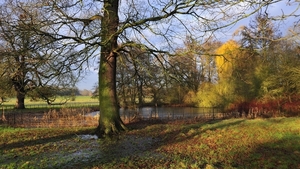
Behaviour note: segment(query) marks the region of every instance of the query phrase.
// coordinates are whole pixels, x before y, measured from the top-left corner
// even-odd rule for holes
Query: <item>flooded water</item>
[[[185,107],[142,107],[144,108],[132,109],[127,109],[121,108],[120,111],[120,115],[122,119],[123,120],[127,120],[129,121],[134,118],[149,119],[153,118],[160,119],[172,119],[193,118],[219,118],[224,115],[222,114],[220,109],[218,108],[205,108]],[[91,116],[99,116],[99,111],[95,112],[92,112],[87,115]]]

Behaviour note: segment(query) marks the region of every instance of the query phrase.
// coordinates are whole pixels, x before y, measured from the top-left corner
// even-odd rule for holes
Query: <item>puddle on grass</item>
[[[159,147],[160,138],[144,137],[134,135],[126,134],[119,136],[119,139],[105,140],[98,139],[93,135],[77,135],[71,138],[55,141],[50,141],[44,144],[36,145],[40,150],[34,154],[26,155],[13,156],[9,154],[4,154],[0,159],[1,167],[6,168],[76,168],[80,168],[80,166],[89,166],[96,162],[98,165],[105,164],[119,159],[132,157],[149,158],[149,157],[160,158],[164,156],[155,150]]]
[[[134,156],[135,157],[156,157],[161,155],[155,151],[159,143],[160,139],[156,138],[148,137],[141,137],[134,135],[128,135],[120,136],[120,140],[105,141],[96,139],[96,136],[92,135],[78,135],[71,139],[63,141],[64,146],[70,148],[44,154],[42,158],[43,162],[36,165],[40,166],[43,165],[44,167],[47,166],[52,168],[67,167],[77,167],[73,165],[80,164],[88,164],[97,161],[97,163],[106,163],[113,160]],[[49,160],[50,158],[52,162],[56,162],[52,164]]]
[[[92,140],[95,139],[93,140],[98,139],[98,136],[96,135],[78,135],[79,138],[83,140]]]

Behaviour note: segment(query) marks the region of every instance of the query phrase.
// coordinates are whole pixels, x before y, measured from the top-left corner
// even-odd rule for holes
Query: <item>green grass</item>
[[[300,117],[294,118],[281,118],[259,119],[252,120],[244,119],[234,119],[204,122],[186,122],[180,121],[165,123],[140,123],[128,126],[131,130],[121,135],[118,139],[94,140],[85,140],[79,139],[78,134],[91,132],[92,128],[41,129],[28,129],[0,128],[0,168],[175,168],[268,168],[300,168]]]
[[[93,98],[90,97],[92,96],[76,96],[74,101],[69,100],[66,104],[62,105],[54,105],[60,103],[63,101],[63,98],[57,98],[53,105],[47,105],[47,103],[46,102],[42,100],[36,101],[31,101],[30,98],[26,98],[25,101],[25,107],[28,108],[35,108],[33,109],[40,108],[49,108],[47,107],[56,108],[60,108],[66,106],[76,107],[76,106],[80,107],[83,105],[87,105],[96,106],[100,103],[99,102],[97,99]],[[2,104],[2,106],[8,108],[6,109],[10,109],[13,108],[16,102],[16,98],[11,98]]]
[[[91,102],[97,102],[98,100],[94,98],[93,98],[90,96],[75,96],[75,100],[73,101],[69,101],[67,102],[74,103]],[[46,104],[46,102],[42,100],[35,101],[31,101],[30,98],[26,98],[25,100],[25,104],[27,105],[34,104]],[[16,102],[16,98],[11,98],[7,99],[7,102],[2,103],[5,105],[14,105]],[[64,99],[59,97],[55,100],[57,100],[57,102],[59,102]]]

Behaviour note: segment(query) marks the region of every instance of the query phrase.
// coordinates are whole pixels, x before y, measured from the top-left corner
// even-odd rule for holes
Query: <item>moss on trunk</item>
[[[119,21],[118,14],[118,8],[119,0],[111,0],[109,1],[104,1],[104,15],[101,22],[101,42],[102,40],[101,48],[101,52],[99,74],[99,89],[100,111],[100,115],[99,124],[96,130],[96,134],[101,137],[105,135],[112,135],[117,134],[121,131],[125,130],[126,128],[121,119],[119,114],[119,110],[116,92],[116,63],[118,55],[117,50],[118,46],[117,41],[118,36],[117,33]]]

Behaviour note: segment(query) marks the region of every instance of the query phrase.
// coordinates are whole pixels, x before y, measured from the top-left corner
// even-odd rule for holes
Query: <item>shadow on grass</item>
[[[60,132],[62,133],[55,136],[42,136],[41,138],[29,140],[23,140],[22,142],[22,138],[19,139],[19,141],[11,143],[5,143],[0,144],[0,149],[3,150],[7,150],[11,149],[20,148],[28,146],[33,146],[38,145],[45,144],[62,140],[69,139],[75,136],[75,135],[91,133],[92,131],[91,129],[87,129],[85,130],[81,130],[77,132],[69,132],[65,134],[63,130]],[[22,131],[20,131],[21,134],[19,135],[14,136],[16,137],[27,137],[27,136],[26,134],[22,134]],[[44,132],[49,132],[48,130],[44,130]],[[32,137],[30,136],[28,136],[28,137]]]
[[[244,126],[242,123],[246,121],[245,119],[233,119],[229,120],[221,120],[201,121],[197,122],[193,121],[175,121],[171,122],[161,121],[143,122],[131,126],[132,131],[121,136],[120,139],[110,140],[106,145],[105,141],[99,144],[103,147],[90,157],[88,161],[72,161],[71,166],[77,168],[85,167],[86,168],[98,167],[102,168],[103,166],[111,168],[154,168],[158,165],[168,167],[169,163],[181,161],[185,158],[183,157],[180,159],[169,159],[175,157],[182,157],[180,156],[166,156],[157,151],[161,146],[175,144],[180,142],[184,143],[196,136],[200,136],[204,133],[208,134],[215,131],[237,126],[243,128]],[[283,135],[274,137],[274,141],[262,143],[254,146],[254,148],[249,151],[247,155],[243,154],[239,149],[235,150],[239,157],[230,162],[230,166],[237,168],[300,168],[300,138],[299,133],[288,133],[279,133]],[[272,123],[279,123],[283,121],[282,119],[271,119],[269,124],[262,120],[261,124],[272,125]],[[217,164],[212,164],[217,167],[229,166],[220,160]],[[67,166],[71,162],[63,164],[63,166]],[[205,167],[205,163],[199,162],[204,164]]]
[[[192,124],[186,125],[183,127],[177,130],[167,133],[165,133],[169,135],[174,137],[168,137],[168,139],[164,141],[167,144],[179,142],[184,142],[184,141],[206,132],[208,131],[212,131],[225,128],[228,127],[238,125],[244,122],[246,120],[244,119],[236,119],[236,120],[228,122],[224,122],[224,120],[210,120],[205,122]],[[184,135],[184,137],[177,137],[181,134],[182,135]],[[195,132],[190,132],[190,131],[194,131]]]
[[[88,142],[81,141],[80,145],[83,149],[77,149],[76,152],[69,152],[70,156],[74,154],[79,156],[52,166],[55,168],[101,168],[104,166],[110,168],[155,168],[157,164],[166,163],[174,159],[168,159],[173,156],[167,157],[157,151],[161,146],[186,141],[196,136],[212,131],[224,129],[228,127],[243,125],[244,119],[235,119],[233,120],[220,120],[191,122],[179,121],[169,122],[163,121],[141,122],[133,124],[129,124],[128,128],[132,129],[130,132],[122,134],[117,138],[102,140],[92,141],[99,146],[91,147],[86,147]],[[237,168],[300,168],[300,137],[299,133],[284,133],[272,142],[269,142],[256,145],[247,154],[239,153],[239,158],[233,159],[236,161],[230,161],[230,166]],[[16,148],[29,145],[45,144],[54,141],[68,139],[72,137],[76,134],[85,134],[91,130],[74,133],[40,139],[31,140],[8,144],[9,148]],[[215,166],[221,168],[226,165],[222,162],[218,162]],[[272,123],[278,123],[282,120],[271,120]],[[93,151],[88,154],[83,150]],[[161,165],[167,167],[169,164]],[[2,144],[0,147],[2,149]]]
[[[154,119],[150,120],[139,120],[126,124],[126,127],[130,130],[139,130],[143,129],[152,125],[161,124],[167,124],[167,121],[158,119]]]
[[[220,130],[229,127],[242,125],[245,120],[243,119],[237,119],[233,120],[225,121],[220,120],[186,124],[183,122],[165,123],[167,122],[151,122],[154,124],[139,124],[139,126],[131,126],[133,130],[137,130],[139,132],[133,134],[129,132],[124,134],[119,139],[109,140],[107,144],[102,139],[99,143],[102,147],[85,161],[73,160],[60,165],[59,167],[86,168],[101,167],[118,168],[154,168],[158,165],[160,166],[169,167],[169,163],[181,161],[185,158],[179,159],[168,159],[175,156],[166,156],[156,151],[160,146],[167,145],[179,142],[184,142],[196,136],[209,131]],[[227,163],[220,161],[215,164],[211,164],[215,167],[222,168],[229,165],[235,168],[300,168],[300,138],[299,134],[285,133],[280,137],[270,142],[266,142],[256,145],[246,154],[237,150],[238,156],[234,161],[227,161]],[[271,120],[271,123],[277,123],[279,120]],[[184,137],[178,137],[182,133],[186,134]],[[191,134],[187,134],[193,130],[197,131]],[[150,132],[145,135],[141,134],[143,132]],[[203,166],[204,168],[206,164],[202,161]],[[156,137],[151,137],[153,134]],[[155,132],[159,133],[155,135]]]
[[[125,134],[125,136],[118,141],[108,145],[102,152],[105,156],[93,155],[93,164],[91,164],[91,161],[82,163],[81,162],[80,166],[91,167],[95,166],[99,167],[112,165],[110,167],[123,166],[138,168],[151,168],[156,166],[154,165],[164,161],[168,161],[173,160],[160,153],[155,150],[164,145],[172,144],[178,142],[182,142],[202,133],[209,130],[215,130],[224,128],[235,125],[238,125],[244,121],[245,120],[241,119],[231,122],[223,123],[219,124],[223,120],[215,120],[196,122],[175,121],[171,122],[161,121],[143,122],[139,122],[132,124],[127,125],[134,131],[135,130],[148,133],[144,136],[144,135],[140,133],[130,134]],[[190,130],[196,130],[206,125],[205,129],[190,135],[186,137],[182,137],[176,138],[182,133],[186,133]],[[173,130],[168,130],[175,126],[178,126]],[[143,160],[145,163],[138,161],[136,160]]]
[[[240,156],[240,159],[236,159],[238,160],[233,164],[233,167],[242,168],[292,168],[299,169],[300,167],[300,135],[287,135],[282,138],[273,142],[270,142],[258,145],[257,146],[248,156]]]

